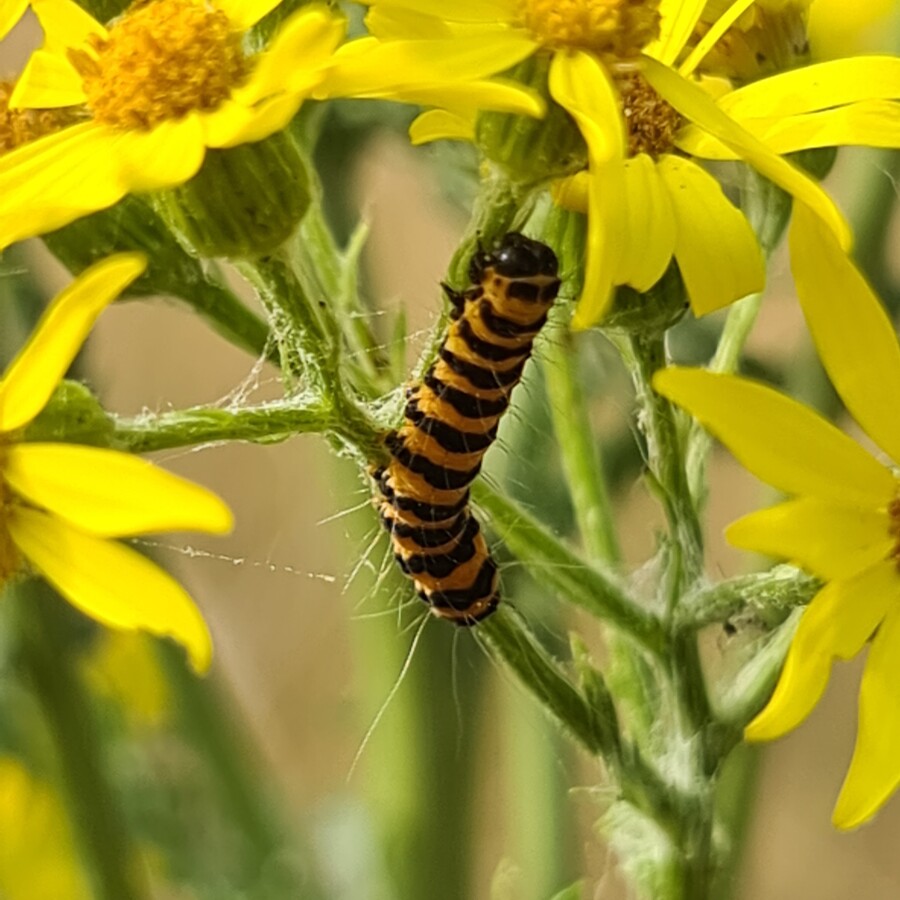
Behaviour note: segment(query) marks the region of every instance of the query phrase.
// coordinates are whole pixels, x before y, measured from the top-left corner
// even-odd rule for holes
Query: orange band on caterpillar
[[[498,570],[468,504],[470,483],[479,472],[483,456],[495,438],[499,421],[506,408],[560,286],[557,257],[548,246],[515,233],[508,233],[491,252],[476,252],[469,269],[471,286],[461,294],[444,287],[454,307],[451,324],[436,361],[420,382],[408,388],[404,424],[384,439],[392,460],[373,473],[381,495],[377,503],[381,521],[391,535],[395,558],[435,615],[461,626],[471,626],[494,612],[499,601]]]

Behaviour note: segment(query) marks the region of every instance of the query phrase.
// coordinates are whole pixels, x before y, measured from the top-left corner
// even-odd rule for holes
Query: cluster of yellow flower
[[[803,22],[804,0],[743,0],[731,4],[676,0],[366,0],[368,36],[346,41],[346,22],[323,4],[302,5],[284,21],[262,52],[250,53],[244,39],[279,0],[147,0],[105,26],[71,0],[2,0],[0,34],[9,30],[30,5],[46,35],[10,93],[0,126],[0,246],[50,231],[133,194],[181,186],[200,170],[207,152],[259,141],[285,128],[305,101],[347,97],[391,99],[430,107],[411,126],[415,143],[448,138],[474,141],[502,166],[504,159],[483,128],[484,112],[541,118],[551,103],[567,112],[579,133],[584,153],[559,159],[534,158],[529,176],[563,206],[588,213],[585,277],[574,325],[587,328],[603,320],[617,285],[648,291],[675,259],[695,313],[704,314],[764,288],[765,264],[754,229],[700,161],[741,159],[795,199],[789,245],[797,292],[822,360],[842,398],[868,436],[900,461],[900,348],[885,312],[849,259],[851,232],[833,200],[817,182],[785,157],[795,151],[846,145],[900,146],[900,59],[884,56],[847,58],[778,71],[805,62],[803,40],[768,44],[766,23],[779,16]],[[827,582],[802,619],[777,691],[747,732],[751,739],[769,739],[790,730],[810,711],[825,687],[832,659],[853,657],[877,631],[863,680],[858,745],[834,818],[840,827],[854,827],[872,815],[900,783],[900,664],[894,658],[900,642],[900,504],[895,474],[809,410],[762,385],[732,376],[674,368],[657,375],[656,387],[707,425],[756,475],[796,498],[737,522],[728,534],[740,546],[789,558]],[[0,384],[0,578],[29,563],[75,604],[103,623],[172,635],[187,647],[198,670],[209,664],[210,638],[191,601],[169,577],[111,538],[171,528],[224,532],[231,526],[229,512],[213,495],[127,456],[107,450],[21,442],[22,429],[39,414],[97,316],[144,268],[143,258],[127,253],[94,266],[57,300]],[[48,128],[46,115],[29,135],[27,111],[61,111],[57,125]],[[531,72],[517,82],[508,73]]]

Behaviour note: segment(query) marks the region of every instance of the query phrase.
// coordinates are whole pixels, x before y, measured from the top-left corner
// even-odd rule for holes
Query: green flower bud
[[[109,446],[114,433],[114,424],[110,416],[90,390],[82,383],[66,380],[59,384],[50,400],[35,420],[30,423],[26,431],[26,441],[58,441],[96,446]]]
[[[479,116],[476,126],[476,144],[487,158],[498,165],[510,180],[528,185],[571,174],[584,168],[587,163],[587,148],[578,128],[570,115],[550,98],[548,86],[549,56],[535,53],[507,73],[509,77],[536,91],[547,102],[547,114],[542,120],[507,113],[485,112]]]
[[[157,208],[172,230],[188,251],[207,258],[251,259],[273,253],[289,238],[303,217],[311,201],[310,179],[306,162],[291,136],[284,130],[262,141],[240,145],[229,149],[208,151],[204,164],[196,176],[184,185],[156,194]]]

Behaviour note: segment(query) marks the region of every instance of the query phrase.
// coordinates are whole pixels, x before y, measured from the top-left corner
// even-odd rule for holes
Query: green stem
[[[551,716],[589,753],[614,761],[619,757],[619,746],[605,723],[598,723],[595,712],[569,680],[562,674],[557,663],[538,642],[526,627],[521,617],[507,606],[501,606],[495,614],[477,627],[477,635],[518,677],[521,683],[536,697]]]
[[[301,406],[289,401],[279,401],[259,407],[229,410],[212,407],[203,407],[157,414],[147,414],[132,418],[115,418],[110,446],[134,453],[142,453],[193,445],[230,441],[269,443],[285,440],[299,433],[327,431],[334,423],[330,412],[317,405]]]
[[[703,545],[702,530],[694,500],[690,491],[675,410],[671,403],[652,389],[653,374],[666,366],[666,355],[663,335],[628,335],[627,344],[620,345],[634,381],[637,402],[641,410],[639,422],[646,439],[649,469],[659,489],[670,532],[673,539],[668,603],[670,611],[677,603],[684,589],[699,579],[703,569]]]
[[[390,364],[371,326],[374,321],[373,310],[366,307],[361,300],[357,283],[358,261],[369,231],[363,224],[355,230],[345,253],[339,249],[325,219],[320,203],[314,202],[306,213],[291,249],[291,256],[297,260],[297,270],[308,278],[314,279],[318,293],[327,299],[333,316],[339,328],[348,353],[345,360],[347,373],[354,386],[370,399],[374,399],[387,391],[392,385],[385,383],[384,375]]]
[[[561,328],[554,328],[544,346],[543,369],[557,441],[581,537],[589,558],[615,564],[622,561],[609,494],[597,443],[594,439],[578,371],[578,358],[573,336]]]
[[[561,593],[568,600],[620,629],[654,654],[661,653],[663,638],[661,625],[655,616],[638,606],[614,578],[594,566],[588,565],[520,507],[498,493],[480,480],[472,485],[472,498],[507,547],[527,568],[538,583]]]
[[[742,350],[757,319],[761,305],[762,295],[757,294],[744,298],[731,306],[718,345],[709,367],[712,372],[731,374],[736,371]],[[712,444],[712,437],[697,421],[691,423],[687,442],[686,463],[688,484],[691,496],[695,498],[698,506],[703,506],[708,488],[706,478],[707,464]]]
[[[816,579],[788,565],[779,565],[763,573],[735,577],[687,595],[677,609],[676,620],[678,624],[695,630],[714,623],[726,621],[733,616],[750,611],[771,629],[780,624],[794,608],[808,603],[821,585]]]
[[[97,900],[138,900],[149,896],[143,880],[139,856],[131,843],[124,816],[112,787],[106,777],[103,750],[97,738],[98,729],[89,701],[71,657],[71,637],[63,616],[69,611],[58,607],[59,601],[49,587],[34,580],[24,582],[15,589],[20,641],[20,659],[42,707],[55,742],[68,805],[75,832],[92,878]]]
[[[339,349],[334,340],[333,331],[324,320],[323,306],[318,308],[293,270],[289,262],[280,255],[235,263],[256,288],[271,321],[279,347],[282,369],[289,382],[298,380],[321,397],[329,396],[329,389],[334,383]]]

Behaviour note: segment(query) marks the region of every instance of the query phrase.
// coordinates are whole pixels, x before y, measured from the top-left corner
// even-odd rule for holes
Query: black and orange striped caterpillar
[[[462,626],[471,626],[493,613],[499,601],[498,572],[476,519],[469,508],[469,485],[479,472],[483,456],[496,437],[499,420],[531,354],[533,341],[543,326],[560,287],[557,257],[548,246],[517,233],[508,233],[490,252],[478,251],[469,266],[470,287],[461,293],[443,286],[453,306],[451,324],[436,361],[419,382],[407,388],[404,424],[384,438],[391,461],[372,472],[380,493],[377,503],[380,519],[391,536],[395,558],[433,614]]]

